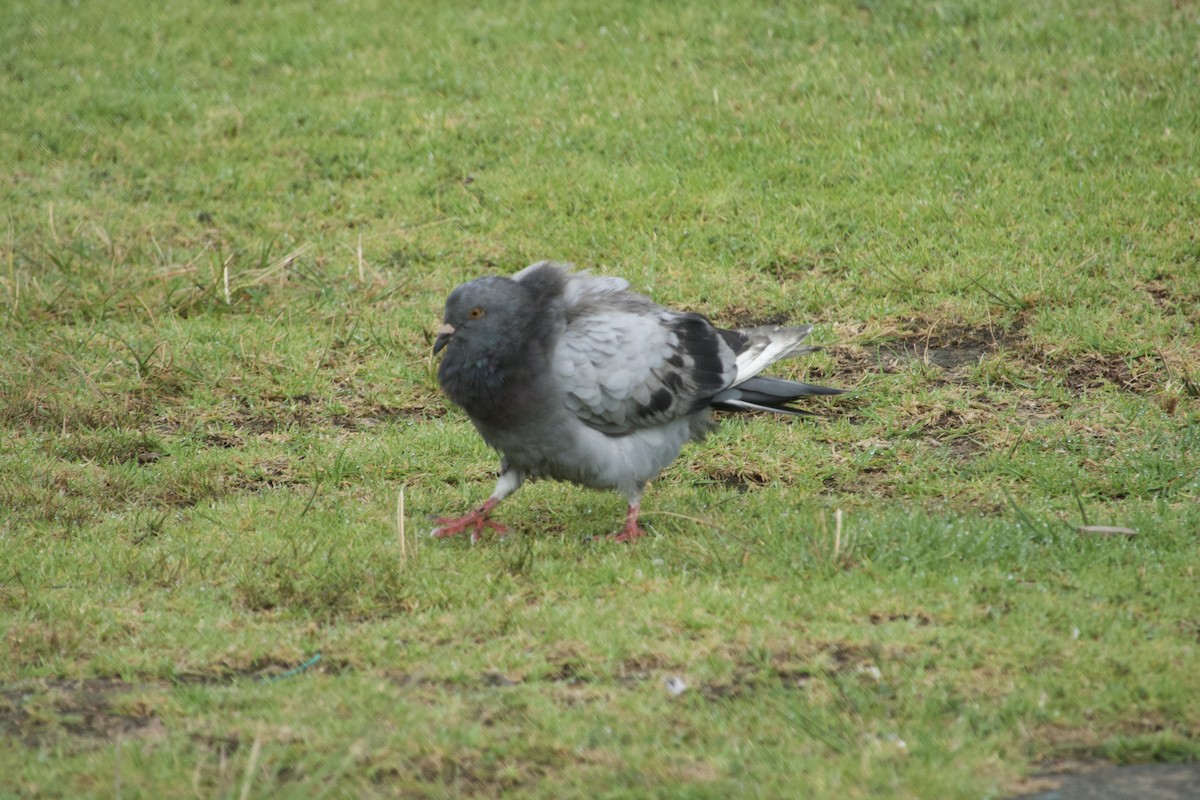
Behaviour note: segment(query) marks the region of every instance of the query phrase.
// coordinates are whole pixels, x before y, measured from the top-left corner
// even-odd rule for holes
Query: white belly
[[[656,476],[677,457],[691,435],[689,419],[681,418],[662,425],[638,430],[619,436],[609,435],[583,425],[570,425],[570,433],[558,436],[534,435],[497,435],[485,436],[493,446],[505,455],[510,465],[532,478],[548,478],[574,482],[591,488],[617,490],[630,499],[640,495],[643,485]]]

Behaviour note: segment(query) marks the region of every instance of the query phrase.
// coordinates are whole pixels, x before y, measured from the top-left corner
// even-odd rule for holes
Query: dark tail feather
[[[811,413],[790,407],[788,404],[803,397],[820,395],[827,396],[842,394],[844,390],[782,379],[762,376],[756,376],[721,392],[713,398],[712,406],[719,409],[732,410],[756,410],[800,416],[812,416]]]
[[[741,393],[741,399],[757,402],[790,401],[806,396],[843,394],[845,390],[766,376],[756,376],[737,385],[733,390]]]

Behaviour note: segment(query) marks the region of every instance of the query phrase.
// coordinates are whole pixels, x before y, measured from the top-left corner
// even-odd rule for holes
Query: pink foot
[[[436,538],[445,538],[471,528],[471,542],[477,542],[481,536],[484,528],[495,530],[499,536],[507,533],[507,528],[503,525],[488,518],[488,516],[498,501],[490,499],[479,508],[460,518],[446,517],[438,517],[433,520],[440,526],[432,531],[430,535]]]
[[[646,535],[646,533],[638,524],[638,518],[640,510],[640,505],[631,505],[627,512],[624,529],[613,536],[614,541],[619,542],[631,542]]]

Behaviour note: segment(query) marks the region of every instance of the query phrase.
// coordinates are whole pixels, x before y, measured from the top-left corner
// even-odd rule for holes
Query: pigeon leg
[[[614,535],[614,541],[621,542],[631,542],[647,534],[638,524],[638,518],[640,511],[640,502],[634,502],[629,505],[627,512],[625,525],[622,531]]]
[[[478,541],[484,528],[489,528],[501,535],[507,534],[507,527],[488,518],[492,509],[522,484],[525,477],[524,473],[509,466],[506,462],[502,462],[501,472],[492,495],[478,508],[463,517],[450,517],[438,518],[434,520],[439,526],[429,533],[433,538],[444,538],[471,528],[471,542]]]
[[[438,538],[448,537],[470,528],[472,542],[478,541],[484,528],[491,528],[501,535],[507,533],[507,528],[503,525],[488,518],[492,509],[501,501],[493,495],[478,508],[466,515],[458,518],[448,517],[439,517],[434,520],[439,526],[431,532],[431,536]]]

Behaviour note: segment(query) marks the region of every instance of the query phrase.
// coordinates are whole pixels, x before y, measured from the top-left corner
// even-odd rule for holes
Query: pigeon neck
[[[460,359],[444,359],[441,382],[450,398],[474,419],[484,421],[510,417],[528,405],[528,395],[539,382],[535,365],[540,359],[529,357],[529,353],[523,349],[506,357],[498,352],[479,352],[466,354]],[[523,353],[517,358],[517,352]]]

